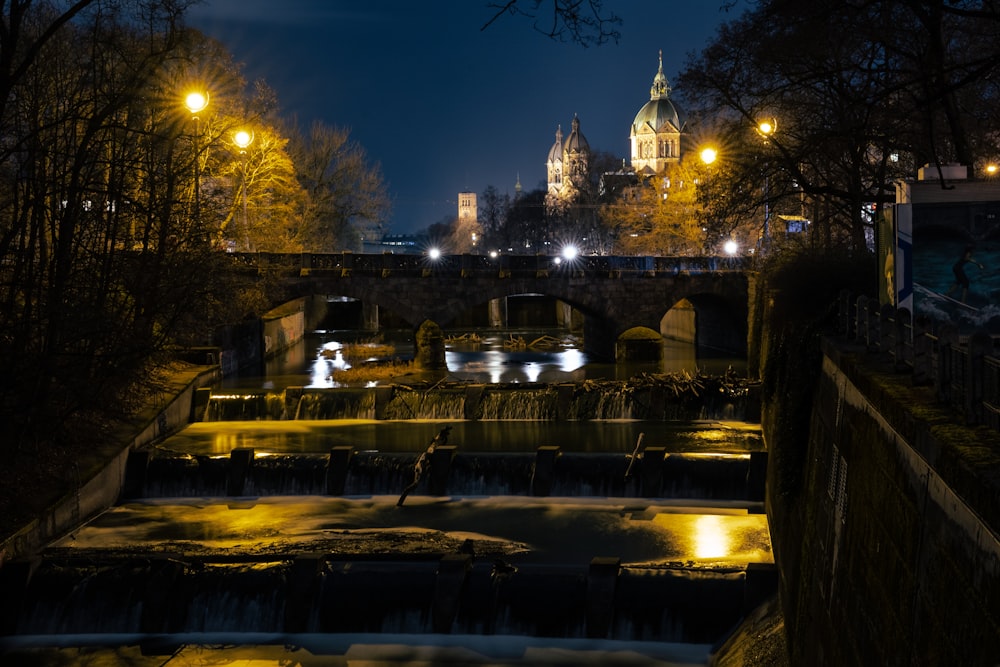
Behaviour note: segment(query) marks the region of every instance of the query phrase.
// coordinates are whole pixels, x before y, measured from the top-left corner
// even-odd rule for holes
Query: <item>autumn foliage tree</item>
[[[625,189],[610,203],[601,208],[602,223],[614,232],[616,253],[631,255],[697,255],[702,253],[705,237],[703,229],[705,211],[698,198],[699,168],[694,162],[695,158],[686,155],[684,162],[672,165],[662,174],[648,177]]]
[[[17,453],[39,450],[27,445],[84,439],[115,417],[127,414],[157,385],[158,370],[172,361],[175,347],[210,343],[217,326],[260,313],[269,303],[266,280],[251,284],[235,279],[230,256],[219,249],[293,251],[339,249],[359,225],[380,222],[387,209],[384,183],[344,131],[315,129],[305,142],[282,130],[273,95],[260,85],[250,90],[228,53],[217,43],[183,25],[185,4],[167,0],[87,0],[66,4],[17,0],[0,6],[0,258],[0,370],[6,381],[0,389],[0,419],[5,425],[4,446]],[[209,105],[196,113],[184,107],[185,94],[195,90],[204,93]],[[254,140],[243,149],[233,144],[234,131],[251,130]]]

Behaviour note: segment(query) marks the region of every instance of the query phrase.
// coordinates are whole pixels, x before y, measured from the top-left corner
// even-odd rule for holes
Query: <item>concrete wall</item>
[[[766,407],[765,438],[772,450],[768,474],[768,513],[772,523],[772,539],[782,579],[781,592],[792,665],[1000,665],[1000,542],[996,529],[1000,479],[992,462],[1000,445],[996,433],[959,426],[951,416],[935,409],[933,397],[899,377],[875,370],[827,340],[812,404],[810,431],[806,443],[771,437],[783,418],[781,404]]]
[[[0,545],[0,562],[32,554],[45,544],[70,532],[87,520],[117,503],[124,483],[126,464],[130,452],[134,449],[148,444],[179,430],[191,422],[191,415],[197,389],[217,383],[221,378],[218,367],[196,367],[191,370],[176,374],[163,394],[167,399],[165,403],[150,406],[132,421],[121,425],[117,432],[122,444],[121,452],[106,466],[78,488],[73,490],[41,516]],[[73,465],[73,461],[67,461],[66,466]]]

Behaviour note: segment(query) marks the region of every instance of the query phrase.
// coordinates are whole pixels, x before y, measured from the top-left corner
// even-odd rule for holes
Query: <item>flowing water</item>
[[[82,661],[84,657],[137,664],[180,665],[203,660],[258,661],[262,664],[600,664],[699,665],[742,617],[773,590],[775,576],[762,500],[766,457],[758,423],[743,420],[753,401],[748,395],[702,397],[695,408],[672,399],[664,387],[622,389],[620,381],[640,373],[706,370],[689,350],[664,363],[627,369],[590,364],[572,344],[554,351],[503,351],[504,338],[448,350],[448,377],[431,384],[341,387],[329,377],[339,361],[334,351],[349,338],[331,331],[317,334],[269,365],[267,377],[233,379],[213,391],[191,426],[129,459],[121,503],[46,549],[36,564],[5,568],[1,584],[20,612],[3,616],[0,658],[34,664]],[[427,477],[413,477],[418,455],[443,427],[451,427],[447,443],[435,450]],[[401,489],[414,479],[420,482],[402,505]]]

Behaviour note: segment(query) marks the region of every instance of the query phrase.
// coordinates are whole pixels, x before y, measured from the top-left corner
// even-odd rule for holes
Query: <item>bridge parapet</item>
[[[543,277],[551,272],[583,276],[620,277],[642,275],[653,277],[716,273],[744,272],[751,269],[749,258],[716,256],[694,257],[595,256],[583,256],[568,260],[546,255],[501,255],[494,257],[473,254],[447,255],[434,259],[420,255],[395,254],[315,253],[290,254],[272,253],[232,253],[233,261],[239,265],[292,274],[297,268],[300,275],[330,274],[383,276],[398,275],[491,275],[501,277]]]

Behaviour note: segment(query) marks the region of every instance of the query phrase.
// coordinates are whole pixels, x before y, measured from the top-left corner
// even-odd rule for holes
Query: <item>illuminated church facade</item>
[[[579,118],[574,115],[569,136],[564,141],[561,126],[557,127],[554,144],[550,148],[546,162],[547,176],[547,184],[546,207],[550,209],[573,202],[585,188],[588,177],[590,154],[589,144],[581,131]]]
[[[630,140],[631,166],[635,173],[641,176],[649,176],[662,173],[668,165],[679,161],[681,156],[681,136],[683,125],[679,111],[669,97],[671,90],[667,79],[663,72],[662,51],[659,56],[659,66],[650,90],[650,99],[637,113],[631,125]]]
[[[650,90],[650,98],[640,109],[633,119],[629,134],[631,168],[627,174],[619,171],[619,176],[628,176],[632,181],[663,173],[669,164],[678,162],[681,157],[681,135],[685,127],[679,110],[670,98],[671,86],[663,73],[662,50],[659,55],[659,65]],[[580,120],[574,115],[570,134],[564,139],[561,126],[557,128],[554,142],[550,148],[546,162],[547,178],[546,207],[550,210],[573,203],[585,188],[589,176],[590,146],[580,129]]]

